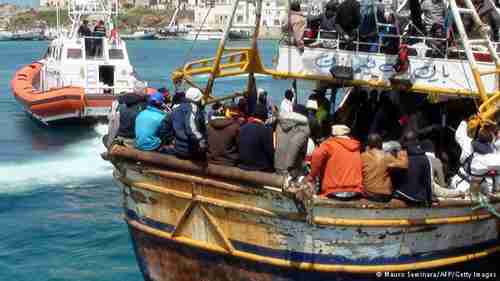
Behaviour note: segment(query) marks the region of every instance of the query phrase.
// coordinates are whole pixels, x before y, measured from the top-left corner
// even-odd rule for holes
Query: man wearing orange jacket
[[[355,197],[362,193],[362,163],[360,151],[360,142],[350,137],[350,128],[344,125],[334,125],[332,128],[332,136],[322,143],[312,154],[311,167],[311,172],[308,177],[309,182],[313,182],[319,177],[321,180],[321,188],[320,195],[330,197],[346,199]]]

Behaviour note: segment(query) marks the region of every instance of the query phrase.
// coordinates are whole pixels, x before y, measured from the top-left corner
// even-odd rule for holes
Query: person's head
[[[290,9],[291,11],[300,12],[301,10],[300,3],[297,1],[295,1],[290,4]]]
[[[225,115],[224,107],[220,103],[216,103],[212,105],[212,116],[217,117],[224,117]],[[217,105],[219,106],[216,106]]]
[[[262,104],[257,104],[255,108],[255,110],[253,114],[252,115],[253,118],[258,119],[262,121],[264,121],[266,120],[268,115],[266,106]]]
[[[98,23],[99,26],[103,26],[104,25],[104,21],[103,20],[99,20]]]
[[[162,94],[165,100],[165,102],[169,102],[171,98],[170,95],[170,94],[167,88],[163,87],[162,87],[157,90],[157,91]]]
[[[160,108],[163,106],[164,102],[164,98],[162,94],[158,92],[153,94],[148,97],[148,105],[158,108]]]
[[[418,137],[415,131],[410,130],[406,132],[403,137],[403,143],[405,146],[409,144],[414,144],[418,142]]]
[[[229,118],[237,118],[242,117],[242,115],[238,106],[239,105],[233,104],[225,108],[225,116]]]
[[[192,102],[197,104],[201,103],[201,102],[203,95],[203,94],[200,89],[194,87],[190,87],[186,92],[186,99]]]
[[[260,87],[257,91],[258,98],[258,102],[262,104],[266,104],[267,102],[267,91],[261,88]]]
[[[87,26],[88,24],[88,20],[83,20],[83,25]]]
[[[378,134],[370,134],[369,136],[368,134],[367,142],[368,148],[373,149],[382,149],[382,146],[383,142],[382,137]]]
[[[243,115],[241,116],[246,117],[248,114],[248,103],[246,98],[245,97],[241,97],[238,101],[237,108],[238,106],[239,112]]]
[[[339,125],[333,125],[332,128],[332,136],[337,137],[344,137],[349,135],[351,131],[349,127],[345,125],[341,124],[337,124]]]
[[[134,93],[142,95],[144,95],[146,92],[147,87],[146,86],[144,82],[140,81],[136,81],[134,85]]]
[[[332,0],[331,0],[326,4],[325,9],[325,15],[327,18],[331,18],[331,17],[335,16],[336,11],[337,7],[337,5],[336,1]]]
[[[324,97],[326,93],[326,89],[324,88],[316,88],[318,89],[314,89],[313,92],[319,97]]]
[[[291,89],[287,89],[285,92],[285,95],[284,95],[286,99],[292,101],[294,97],[294,94],[292,90]]]
[[[477,141],[481,142],[482,143],[493,143],[494,139],[494,134],[489,129],[485,128],[480,128],[477,135]]]
[[[420,145],[421,147],[424,152],[435,153],[435,148],[434,144],[431,140],[427,139],[421,141]]]
[[[308,101],[306,103],[306,109],[311,112],[312,110],[312,112],[316,112],[318,109],[318,104],[316,100],[312,99],[308,99]]]

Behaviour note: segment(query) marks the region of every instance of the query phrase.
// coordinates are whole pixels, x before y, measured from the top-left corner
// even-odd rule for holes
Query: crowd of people
[[[453,27],[451,12],[445,0],[432,0],[406,1],[404,6],[399,8],[397,13],[388,5],[384,5],[381,1],[331,0],[324,5],[324,10],[320,15],[308,16],[303,13],[299,2],[291,2],[288,18],[282,30],[290,35],[290,44],[295,44],[302,53],[306,44],[314,47],[319,30],[322,38],[330,39],[332,32],[338,33],[341,39],[348,41],[357,40],[366,43],[359,46],[362,51],[376,51],[378,42],[382,39],[382,51],[390,53],[398,52],[399,40],[390,37],[405,34],[410,36],[439,38],[444,40],[427,40],[426,44],[430,47],[429,54],[440,55],[444,52],[445,39],[452,42],[453,36],[451,30],[457,30]],[[491,40],[499,42],[500,15],[496,8],[500,6],[497,1],[487,0],[473,0],[474,5],[483,23],[488,24]],[[462,18],[466,31],[472,38],[479,28],[474,25],[471,14],[462,14]],[[466,7],[463,1],[457,0],[458,7],[462,8]],[[408,44],[418,43],[420,41],[409,39]],[[378,28],[377,23],[384,24]]]
[[[335,108],[335,90],[331,89],[331,98],[327,98],[325,89],[315,90],[304,104],[297,104],[295,90],[286,89],[279,107],[272,104],[265,89],[257,89],[255,98],[243,97],[225,104],[215,103],[210,106],[210,112],[206,113],[201,89],[190,88],[185,92],[176,92],[173,96],[163,87],[153,94],[144,95],[144,89],[138,88],[135,93],[120,96],[114,107],[107,144],[109,147],[116,136],[133,139],[136,149],[167,154],[183,159],[202,161],[219,165],[238,167],[243,170],[275,173],[288,177],[292,180],[305,180],[323,196],[340,200],[352,200],[363,198],[378,202],[389,202],[395,198],[414,205],[431,206],[435,198],[462,197],[469,196],[473,178],[479,178],[482,192],[498,191],[500,164],[500,134],[497,128],[477,130],[471,138],[465,121],[461,122],[453,136],[461,150],[457,167],[453,168],[434,133],[449,130],[440,125],[430,124],[423,121],[421,108],[428,105],[413,105],[405,108],[404,103],[396,104],[387,93],[371,93],[369,99],[363,100],[368,94],[358,89],[350,95],[340,108]]]

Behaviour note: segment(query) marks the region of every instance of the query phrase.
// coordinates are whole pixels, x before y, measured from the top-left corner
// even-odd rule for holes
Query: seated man
[[[395,195],[408,203],[415,204],[423,204],[426,206],[430,207],[432,202],[432,192],[431,171],[429,162],[418,141],[416,133],[412,131],[408,131],[403,138],[403,146],[406,150],[408,161],[408,170],[402,170],[395,178]]]
[[[178,106],[173,109],[171,116],[164,125],[162,129],[163,137],[168,140],[173,141],[173,147],[162,148],[161,152],[174,155],[181,158],[192,159],[204,159],[207,146],[206,139],[206,130],[205,115],[201,105],[203,94],[199,89],[192,87],[186,91],[185,98]]]
[[[208,145],[208,149],[207,158],[210,163],[221,165],[234,166],[237,164],[239,157],[238,149],[239,141],[240,122],[238,120],[238,116],[224,117],[224,110],[219,110],[214,112],[212,118],[209,120],[207,129]]]
[[[157,149],[161,146],[161,141],[159,133],[162,123],[166,116],[166,114],[161,109],[164,102],[163,94],[156,93],[148,97],[148,104],[147,108],[139,113],[135,121],[135,147],[140,150],[149,151],[153,151]]]
[[[313,152],[311,163],[311,172],[308,176],[309,182],[315,182],[317,178],[322,178],[320,195],[329,197],[342,198],[352,198],[362,193],[362,164],[359,141],[349,137],[350,128],[344,125],[334,125],[332,128],[332,136],[325,141],[317,148]]]
[[[364,195],[371,200],[381,202],[389,202],[392,198],[393,186],[390,174],[390,168],[407,168],[407,160],[401,153],[396,157],[389,153],[385,153],[382,149],[382,137],[377,134],[370,134],[367,141],[368,145],[367,150],[360,155],[363,163],[363,177]]]
[[[304,160],[306,155],[308,139],[310,134],[310,130],[307,117],[301,114],[294,112],[281,112],[277,120],[276,133],[276,145],[274,159],[274,166],[278,174],[289,174],[294,178],[304,174]]]
[[[119,108],[118,108],[120,116],[119,128],[118,129],[117,136],[128,138],[135,138],[135,122],[136,118],[140,112],[144,110],[147,106],[147,101],[148,97],[145,95],[139,95],[134,93],[130,93],[118,97]]]
[[[471,176],[482,177],[481,186],[482,191],[490,193],[493,189],[493,182],[498,183],[500,179],[500,175],[495,177],[488,175],[490,171],[500,171],[500,142],[498,139],[493,146],[493,142],[494,136],[487,130],[483,129],[479,130],[477,138],[473,139],[467,135],[467,121],[462,121],[457,129],[455,133],[455,138],[461,149],[460,161],[462,166],[454,177],[450,181],[450,188],[459,190],[466,193],[470,192],[470,186]]]
[[[444,198],[459,197],[463,195],[463,193],[457,190],[448,189],[446,183],[444,173],[443,165],[440,159],[436,157],[435,152],[434,144],[429,139],[425,139],[427,140],[422,141],[421,146],[424,151],[427,158],[428,158],[431,170],[431,174],[432,190],[434,196]]]
[[[267,118],[267,111],[264,104],[257,104],[254,112],[245,125],[241,127],[239,135],[239,146],[240,162],[238,166],[242,169],[249,170],[270,172],[274,172],[274,160],[273,133],[271,128],[267,127],[264,123]]]

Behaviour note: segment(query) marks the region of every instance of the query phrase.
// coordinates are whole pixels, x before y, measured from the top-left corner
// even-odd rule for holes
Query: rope
[[[489,202],[489,201],[486,196],[480,193],[478,195],[478,205],[473,207],[472,209],[474,210],[481,209],[485,209],[491,214],[499,219],[500,219],[500,214],[496,208],[492,205]]]
[[[213,7],[211,4],[210,7],[207,12],[196,34],[195,38],[192,43],[190,48],[186,54],[186,55],[183,61],[183,66],[186,65],[187,61],[192,57],[192,53],[194,49],[194,47],[196,43],[200,33]],[[182,84],[184,84],[184,80],[183,79]]]

